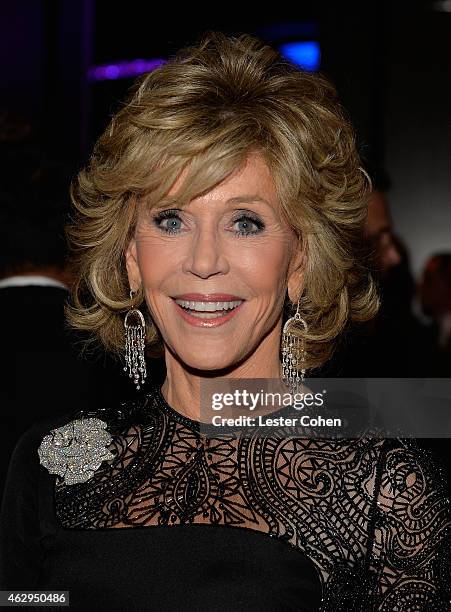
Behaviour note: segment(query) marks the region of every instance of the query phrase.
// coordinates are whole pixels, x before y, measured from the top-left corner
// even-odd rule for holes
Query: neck
[[[264,339],[257,348],[249,357],[234,365],[220,370],[199,370],[189,367],[177,359],[166,347],[165,356],[167,374],[161,390],[168,404],[184,416],[196,420],[203,420],[200,414],[201,384],[211,379],[245,379],[264,378],[281,380],[282,374],[282,366],[279,359],[281,321]]]

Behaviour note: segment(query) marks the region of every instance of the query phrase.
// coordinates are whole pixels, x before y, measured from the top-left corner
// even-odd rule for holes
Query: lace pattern
[[[308,555],[317,568],[323,587],[321,612],[369,610],[388,611],[427,610],[433,612],[451,610],[451,520],[444,476],[426,452],[417,447],[414,441],[367,438],[340,440],[287,437],[285,432],[276,430],[267,436],[240,436],[239,432],[208,437],[199,432],[199,424],[179,414],[166,403],[159,388],[155,387],[149,394],[133,403],[122,404],[119,408],[77,414],[75,418],[94,416],[106,421],[113,440],[108,448],[115,457],[111,462],[103,464],[88,482],[68,486],[57,476],[55,487],[56,515],[65,529],[92,529],[150,527],[154,525],[213,524],[258,530],[280,539]]]

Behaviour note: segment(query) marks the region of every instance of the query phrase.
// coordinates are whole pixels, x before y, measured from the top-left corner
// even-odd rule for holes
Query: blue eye
[[[234,220],[234,224],[241,223],[247,226],[246,228],[238,231],[236,236],[245,236],[254,235],[259,233],[263,230],[265,226],[263,222],[257,217],[247,213],[242,215],[238,218]],[[250,230],[249,227],[253,224],[257,229],[255,230]]]
[[[179,234],[181,230],[181,226],[182,220],[175,210],[165,210],[154,216],[153,220],[156,226],[162,231],[168,234]],[[245,229],[241,229],[236,232],[237,237],[253,235],[260,233],[265,228],[265,224],[256,216],[249,213],[241,215],[233,221],[233,225],[237,224],[237,223],[245,225]],[[168,222],[166,226],[161,225],[164,220]],[[250,229],[252,225],[256,227],[256,229]]]
[[[178,234],[180,231],[180,227],[175,224],[175,226],[173,221],[181,223],[181,219],[178,214],[174,211],[169,210],[165,210],[160,213],[154,217],[154,222],[157,227],[166,233],[171,234]],[[160,223],[164,220],[172,220],[168,222],[168,226],[162,226]]]

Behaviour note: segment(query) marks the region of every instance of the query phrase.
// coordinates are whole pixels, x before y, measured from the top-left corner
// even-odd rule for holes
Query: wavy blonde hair
[[[90,333],[88,344],[95,341],[116,356],[123,353],[124,341],[123,315],[129,308],[146,302],[141,288],[131,299],[124,255],[135,229],[139,203],[145,201],[147,206],[187,202],[214,187],[241,166],[250,152],[261,152],[271,170],[283,215],[295,232],[306,255],[302,287],[299,291],[300,309],[309,329],[295,332],[306,341],[307,368],[319,367],[331,357],[338,339],[352,321],[363,322],[375,317],[380,302],[368,263],[368,253],[363,234],[371,181],[361,167],[352,127],[338,101],[334,87],[320,75],[302,71],[261,40],[245,34],[235,37],[208,31],[195,46],[184,48],[167,62],[138,80],[127,100],[97,142],[87,168],[83,169],[70,189],[75,210],[66,231],[71,251],[71,264],[76,280],[65,313],[70,326]],[[146,307],[146,341],[149,356],[163,355],[162,339]],[[167,193],[185,167],[188,173],[176,196],[168,197]],[[286,299],[283,320],[292,313],[292,304]]]

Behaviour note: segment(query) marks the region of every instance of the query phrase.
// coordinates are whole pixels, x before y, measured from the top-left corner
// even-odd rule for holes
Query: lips
[[[189,301],[208,302],[227,302],[240,300],[245,301],[242,297],[230,294],[220,293],[209,294],[191,293],[186,293],[188,294],[183,294],[172,296],[172,299],[176,299]]]
[[[245,301],[239,298],[237,299],[241,302],[231,310],[226,310],[221,314],[217,314],[212,317],[213,313],[204,312],[204,313],[188,310],[179,305],[176,300],[188,301],[201,301],[206,302],[209,300],[205,300],[205,296],[200,300],[197,296],[196,300],[191,299],[191,295],[199,296],[199,294],[186,294],[182,297],[173,299],[173,303],[176,309],[176,311],[186,322],[195,327],[202,328],[216,328],[226,323],[234,317],[241,310],[244,305]],[[223,297],[224,296],[228,299],[220,301],[235,301],[228,298],[235,297],[228,294],[219,294]],[[219,295],[214,293],[215,301],[219,301],[216,295]],[[190,300],[185,297],[190,295]],[[212,294],[207,297],[212,297]]]

